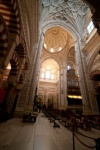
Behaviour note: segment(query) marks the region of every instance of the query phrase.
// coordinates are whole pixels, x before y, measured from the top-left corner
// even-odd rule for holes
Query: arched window
[[[40,80],[43,79],[41,80],[46,80],[57,81],[59,78],[59,68],[57,63],[52,59],[49,59],[45,61],[42,63],[42,65],[40,73]]]

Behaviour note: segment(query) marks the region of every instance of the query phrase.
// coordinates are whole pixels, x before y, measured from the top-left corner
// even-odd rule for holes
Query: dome
[[[60,27],[54,27],[49,29],[48,29],[45,34],[44,43],[44,49],[45,49],[50,52],[55,53],[55,52],[59,52],[64,49],[67,44],[69,39],[71,38],[68,38],[72,36],[64,29]]]

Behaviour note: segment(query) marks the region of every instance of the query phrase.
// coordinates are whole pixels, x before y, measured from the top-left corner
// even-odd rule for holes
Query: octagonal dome
[[[54,53],[59,52],[64,49],[67,44],[69,39],[70,39],[71,35],[68,33],[70,32],[68,32],[64,29],[60,27],[54,27],[49,29],[48,29],[45,34],[44,41],[44,49],[45,49],[50,52]]]

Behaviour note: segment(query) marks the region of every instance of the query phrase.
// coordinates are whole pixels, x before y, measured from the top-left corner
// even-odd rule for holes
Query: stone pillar
[[[10,115],[12,112],[12,110],[15,98],[16,94],[16,89],[14,85],[12,84],[8,84],[8,87],[5,99],[5,104],[7,108],[7,113],[8,111]]]
[[[78,71],[79,75],[79,80],[81,92],[83,104],[83,113],[86,114],[98,114],[98,111],[96,101],[94,96],[93,96],[94,94],[91,83],[90,84],[89,75],[87,69],[87,67],[85,57],[83,53],[82,52],[82,44],[81,46],[82,42],[80,45],[79,41],[76,41],[75,43],[75,47],[77,62]]]
[[[30,85],[30,69],[26,71],[26,74],[23,87],[21,90],[18,100],[16,108],[15,112],[16,110],[16,115],[17,113],[20,114],[21,117],[21,114],[24,114],[22,113],[28,109],[28,105],[29,97],[28,97]]]
[[[19,63],[20,61],[19,66],[17,78],[17,82],[19,80],[22,70],[22,65],[24,61],[25,60],[19,57]]]
[[[40,63],[41,56],[43,45],[43,43],[44,37],[42,32],[41,35],[39,38],[39,44],[37,48],[37,52],[35,64],[33,74],[33,81],[34,85],[33,83],[33,88],[32,97],[34,101],[35,91],[36,87],[38,83],[39,77]]]
[[[60,72],[60,67],[59,70],[59,75],[58,88],[58,110],[60,108],[61,104],[61,79],[60,75],[61,77]]]
[[[65,63],[64,72],[64,94],[65,104],[66,108],[68,106],[67,95],[67,82],[66,69],[66,65]],[[65,62],[66,62],[66,61],[65,60]]]
[[[66,109],[67,105],[66,94],[66,71],[65,67],[63,68],[64,67],[60,68],[60,77],[59,78],[60,82],[59,80],[60,84],[60,90],[59,95],[60,93],[60,98],[58,102],[60,110],[61,109]]]
[[[86,61],[85,55],[81,52],[82,59],[84,70],[85,79],[87,84],[87,92],[89,99],[89,106],[88,104],[89,110],[92,110],[92,113],[95,114],[99,114],[99,111],[96,98],[95,94],[96,96],[95,90],[94,90],[92,81],[90,79],[90,75],[88,71],[88,67]]]

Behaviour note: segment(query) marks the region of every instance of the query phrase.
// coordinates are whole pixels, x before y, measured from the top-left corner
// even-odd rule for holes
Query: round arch
[[[41,64],[45,61],[49,59],[53,59],[58,65],[60,69],[61,65],[60,61],[56,58],[52,56],[45,56],[45,58],[41,59],[40,65]]]
[[[47,59],[48,58],[44,59],[44,62],[43,60],[41,64],[40,67],[41,65],[40,72],[40,78],[46,80],[57,81],[59,77],[58,72],[59,74],[59,66],[57,62],[53,59],[50,57]]]
[[[10,41],[9,40],[9,36],[7,27],[1,15],[0,16],[0,41],[1,39],[0,44],[0,57],[4,57],[6,54],[8,50],[8,46]]]
[[[54,21],[50,21],[46,23],[43,24],[41,30],[43,33],[44,35],[45,33],[48,29],[56,26],[57,27],[61,27],[68,31],[70,33],[74,40],[75,41],[79,38],[80,40],[81,38],[82,40],[81,35],[79,35],[78,31],[76,31],[74,27],[70,24],[65,23],[61,21],[56,21],[58,20]]]
[[[90,60],[88,64],[89,68],[88,66],[89,70],[88,69],[89,73],[91,72],[91,68],[94,60],[99,53],[100,48],[100,44],[95,50],[92,56],[91,56]]]

